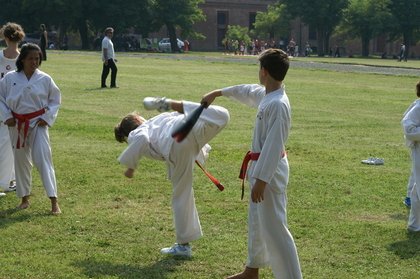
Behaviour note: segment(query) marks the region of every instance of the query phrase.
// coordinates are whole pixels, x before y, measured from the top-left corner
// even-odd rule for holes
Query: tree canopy
[[[334,29],[339,23],[342,17],[343,10],[347,6],[348,0],[319,0],[315,1],[311,0],[282,0],[287,6],[288,11],[295,17],[300,17],[304,23],[317,29],[318,47],[318,55],[323,56],[329,50],[329,40]]]
[[[4,23],[8,21],[18,22],[24,27],[26,32],[33,32],[38,31],[39,26],[42,22],[48,26],[54,26],[63,34],[67,31],[74,31],[79,32],[82,42],[82,48],[86,49],[90,47],[93,38],[98,31],[102,32],[105,27],[112,26],[119,33],[123,33],[129,28],[134,28],[136,32],[145,36],[151,32],[160,30],[161,27],[166,25],[169,33],[174,32],[172,28],[180,27],[184,33],[192,33],[192,26],[196,21],[204,19],[202,11],[198,8],[198,4],[203,2],[203,0],[180,0],[176,1],[168,0],[144,0],[140,1],[134,0],[91,0],[87,1],[81,0],[0,0],[0,23]]]
[[[256,20],[254,24],[255,29],[251,30],[253,35],[258,37],[274,39],[272,38],[276,37],[278,38],[283,37],[287,37],[290,31],[290,23],[291,17],[287,10],[285,4],[277,3],[268,7],[267,12],[258,12],[256,16]]]
[[[204,0],[64,0],[0,0],[0,25],[10,21],[17,22],[22,25],[27,33],[38,32],[41,23],[54,27],[62,37],[68,31],[79,32],[82,43],[82,49],[89,49],[97,33],[103,31],[106,26],[113,26],[117,33],[125,33],[129,29],[146,37],[149,33],[158,31],[165,26],[174,52],[179,48],[176,42],[177,34],[190,39],[204,36],[194,31],[194,24],[206,18],[199,6]],[[350,37],[360,37],[362,41],[363,55],[368,55],[368,44],[369,40],[380,34],[389,35],[390,39],[396,40],[402,38],[407,48],[416,43],[420,38],[420,0],[290,0],[279,0],[264,13],[257,13],[255,27],[253,35],[264,37],[288,37],[290,33],[289,19],[299,18],[307,25],[316,30],[318,55],[322,56],[328,52],[330,38],[333,33],[338,30]],[[339,23],[340,27],[336,29]]]
[[[369,41],[376,36],[388,32],[392,19],[392,15],[389,8],[390,0],[350,0],[348,7],[344,9],[343,20],[340,26],[341,32],[344,32],[347,36],[360,37],[362,42],[362,56],[369,56]]]

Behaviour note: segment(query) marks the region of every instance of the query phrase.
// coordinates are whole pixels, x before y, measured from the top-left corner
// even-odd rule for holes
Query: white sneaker
[[[9,187],[3,191],[8,192],[16,191],[16,181],[11,181]]]
[[[370,157],[370,158],[360,161],[364,164],[373,165],[383,165],[384,163],[384,159],[380,158]]]
[[[165,97],[147,97],[143,99],[143,104],[146,110],[152,110],[156,109],[160,112],[170,111],[170,105],[172,100]]]
[[[192,255],[192,250],[190,246],[191,245],[181,245],[177,243],[176,243],[171,247],[161,249],[161,254],[167,255],[178,256],[191,257]]]

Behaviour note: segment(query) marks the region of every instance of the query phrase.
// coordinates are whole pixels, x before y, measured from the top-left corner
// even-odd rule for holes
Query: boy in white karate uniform
[[[211,106],[204,110],[189,135],[180,143],[175,142],[171,135],[173,128],[201,104],[184,101],[176,101],[164,98],[155,98],[147,97],[144,102],[146,109],[156,109],[163,111],[174,110],[175,112],[164,112],[148,120],[135,113],[127,115],[114,129],[116,140],[120,142],[127,142],[128,146],[118,158],[119,162],[128,168],[125,172],[127,178],[132,178],[141,158],[145,157],[166,162],[168,169],[168,176],[173,186],[172,199],[172,205],[176,234],[176,243],[172,246],[161,250],[162,254],[191,257],[192,253],[189,243],[201,237],[202,232],[197,210],[195,205],[194,192],[192,187],[194,162],[199,155],[208,152],[209,148],[207,143],[225,127],[229,119],[229,113],[225,108],[218,106]]]
[[[275,49],[268,49],[259,56],[260,65],[259,78],[261,85],[253,84],[239,85],[212,91],[203,96],[202,102],[210,104],[219,96],[226,96],[258,109],[256,117],[251,150],[245,157],[241,173],[244,178],[247,166],[246,161],[251,161],[247,176],[250,184],[251,193],[248,217],[248,258],[245,270],[241,273],[228,277],[232,279],[257,279],[259,268],[270,265],[276,279],[298,279],[302,278],[296,247],[292,236],[288,229],[286,207],[287,203],[286,190],[289,178],[289,167],[285,147],[291,125],[291,111],[289,102],[283,82],[289,66],[289,62],[287,54],[281,50]]]
[[[410,175],[414,177],[414,185],[411,191],[410,195],[411,205],[408,223],[408,230],[413,231],[420,231],[420,82],[418,82],[416,86],[416,93],[419,98],[407,109],[401,122],[403,129],[407,145],[411,149],[412,169],[412,174]]]

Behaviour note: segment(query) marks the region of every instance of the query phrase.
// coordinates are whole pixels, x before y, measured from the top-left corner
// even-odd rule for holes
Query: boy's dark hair
[[[1,28],[0,33],[3,36],[13,42],[18,42],[22,41],[25,36],[25,34],[22,27],[18,24],[13,22],[8,22]]]
[[[133,112],[124,117],[119,124],[117,124],[114,128],[115,139],[119,142],[126,142],[126,138],[127,139],[130,132],[136,129],[139,125],[138,120],[137,122],[136,116],[139,115],[135,112]]]
[[[420,96],[420,81],[419,81],[416,86],[416,93],[419,98]]]
[[[31,43],[27,43],[22,46],[22,47],[19,55],[16,61],[16,65],[17,69],[16,70],[17,72],[21,72],[23,69],[23,64],[22,60],[24,60],[28,55],[31,51],[37,51],[39,55],[39,66],[41,65],[42,59],[43,56],[40,48],[38,45]]]
[[[259,55],[260,67],[266,69],[272,78],[278,81],[283,81],[285,77],[289,67],[289,59],[287,54],[283,51],[279,49],[268,49]]]

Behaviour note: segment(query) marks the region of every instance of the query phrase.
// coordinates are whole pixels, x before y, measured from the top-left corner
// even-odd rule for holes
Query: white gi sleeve
[[[55,83],[51,77],[49,77],[48,94],[48,104],[46,110],[46,112],[40,118],[47,122],[50,127],[53,125],[57,117],[59,108],[61,104],[61,94],[60,90]]]
[[[7,87],[7,83],[5,78],[4,78],[0,80],[0,121],[5,121],[8,119],[12,118],[13,116],[10,109],[9,108],[6,103],[6,99],[8,91]]]
[[[254,178],[260,179],[265,182],[270,183],[276,172],[278,164],[282,157],[285,146],[285,140],[287,140],[288,131],[290,130],[290,116],[287,112],[285,105],[276,102],[269,105],[269,110],[270,112],[268,116],[267,123],[268,130],[260,154],[259,159],[255,162],[255,166],[251,175]]]
[[[238,101],[242,103],[251,107],[258,107],[258,106],[265,94],[265,87],[257,84],[245,84],[241,85],[237,85],[224,88],[221,91],[223,96],[225,96]]]
[[[420,141],[420,124],[419,126],[420,120],[420,104],[417,104],[406,114],[402,121],[402,123],[404,134],[407,140],[412,141]]]
[[[128,168],[136,169],[139,161],[143,155],[147,153],[148,140],[145,134],[139,133],[135,133],[136,131],[131,132],[128,139],[128,146],[121,154],[118,159],[120,163]]]

